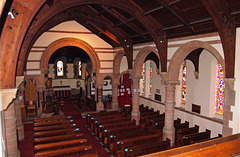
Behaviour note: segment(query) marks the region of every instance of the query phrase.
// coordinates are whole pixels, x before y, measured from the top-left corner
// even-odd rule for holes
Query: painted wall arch
[[[178,49],[174,54],[169,65],[167,79],[170,81],[174,81],[178,80],[179,76],[180,68],[184,59],[185,59],[188,54],[189,54],[194,50],[199,48],[203,48],[205,49],[213,55],[222,66],[225,72],[225,65],[224,60],[218,51],[212,46],[206,42],[200,41],[192,41],[185,44],[179,48]]]
[[[63,38],[56,41],[49,45],[49,47],[45,50],[41,59],[40,66],[41,70],[45,70],[48,69],[48,63],[51,56],[57,49],[67,46],[73,46],[81,48],[83,50],[89,55],[90,59],[91,59],[93,72],[97,74],[98,76],[99,71],[100,63],[99,59],[95,51],[92,47],[92,46],[87,43],[84,41],[79,39],[73,38]]]
[[[152,52],[154,52],[158,57],[159,59],[159,55],[156,49],[157,48],[151,47],[145,47],[141,49],[137,55],[134,62],[133,74],[136,76],[138,76],[142,75],[142,66],[145,60],[149,53],[150,54]]]

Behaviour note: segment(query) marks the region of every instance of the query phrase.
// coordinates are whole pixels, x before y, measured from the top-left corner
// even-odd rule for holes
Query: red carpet
[[[62,106],[62,110],[64,114],[65,115],[69,115],[73,116],[73,118],[76,122],[80,129],[84,134],[86,138],[87,138],[89,143],[93,146],[93,151],[94,149],[97,153],[99,157],[110,157],[110,156],[107,152],[102,146],[96,139],[94,135],[86,128],[86,119],[81,117],[81,115],[78,108],[77,108],[71,103],[66,103]]]
[[[77,126],[79,126],[79,129],[83,132],[89,143],[93,146],[93,150],[96,151],[99,157],[110,157],[110,156],[107,152],[96,139],[94,135],[86,128],[86,122],[84,118],[82,118],[78,108],[71,104],[73,103],[66,102],[62,107],[61,105],[62,110],[65,115],[71,115],[76,122]],[[19,142],[19,149],[21,153],[21,157],[33,157],[34,153],[33,148],[33,123],[29,123],[31,124],[24,124],[24,128],[25,138],[23,141]]]
[[[33,157],[34,153],[33,148],[33,123],[28,123],[30,124],[24,124],[24,132],[25,138],[24,140],[19,142],[19,148],[21,155],[21,157]]]

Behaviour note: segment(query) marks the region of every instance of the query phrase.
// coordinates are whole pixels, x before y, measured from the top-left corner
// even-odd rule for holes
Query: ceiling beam
[[[191,26],[189,21],[182,16],[179,14],[181,13],[179,13],[175,10],[169,6],[170,5],[166,3],[162,0],[158,0],[158,2],[159,2],[166,8],[174,15],[189,29],[193,32],[194,32],[194,30],[192,26]]]
[[[153,12],[160,10],[164,8],[164,6],[159,6],[157,7],[156,7],[152,9],[145,11],[142,9],[144,13],[143,14],[143,15],[147,15]],[[176,3],[182,1],[180,0],[171,0],[168,5],[170,6]],[[128,19],[124,22],[128,22],[127,23],[132,21],[136,19],[134,18],[133,17]],[[123,25],[122,21],[121,23],[119,23],[113,26],[117,27],[121,25]]]
[[[110,8],[112,9],[110,9],[107,7],[103,5],[102,4],[102,8],[106,11],[112,15],[120,21],[125,25],[138,34],[145,39],[146,39],[146,36],[142,33],[144,33],[141,29],[134,24],[132,23],[128,23],[124,21],[128,20],[122,15],[114,9]]]

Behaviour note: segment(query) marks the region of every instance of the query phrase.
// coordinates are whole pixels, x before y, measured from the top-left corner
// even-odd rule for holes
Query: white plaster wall
[[[83,40],[88,43],[93,47],[104,48],[112,48],[112,46],[107,43],[103,40],[94,34],[89,34],[71,33],[63,33],[49,32],[45,32],[44,34],[40,36],[38,40],[35,42],[34,46],[39,46],[39,45],[43,46],[47,46],[52,43],[52,42],[62,38],[69,37],[77,38]],[[89,30],[85,28],[75,21],[68,21],[60,24],[49,30],[61,31],[60,30],[66,31],[85,32],[90,32]]]
[[[174,114],[175,118],[174,119],[180,118],[182,123],[183,122],[187,121],[189,122],[189,126],[191,127],[195,125],[198,125],[200,127],[199,130],[201,132],[207,130],[205,129],[211,130],[211,137],[216,137],[219,135],[217,134],[222,134],[222,124],[209,120],[207,120],[207,119],[192,115],[192,114],[187,113],[180,110],[175,109],[175,113]]]
[[[123,56],[122,61],[121,59],[120,69],[120,73],[122,73],[122,72],[127,70],[128,68],[127,60],[126,56]]]
[[[186,104],[181,106],[187,110],[190,111],[192,110],[192,105],[194,97],[194,91],[195,93],[194,89],[195,85],[194,84],[195,80],[195,76],[194,74],[195,68],[193,64],[190,60],[186,60],[187,73],[186,76],[187,81],[186,84]],[[180,95],[182,94],[181,92]],[[180,101],[181,103],[181,100]]]

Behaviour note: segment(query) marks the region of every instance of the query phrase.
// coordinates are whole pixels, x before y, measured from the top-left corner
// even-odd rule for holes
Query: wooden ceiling
[[[153,41],[153,39],[147,28],[133,16],[118,8],[108,6],[99,4],[90,4],[86,5],[77,5],[59,12],[56,10],[57,14],[43,24],[40,30],[37,30],[39,35],[54,26],[64,21],[70,20],[75,20],[82,25],[110,44],[114,47],[122,45],[120,40],[119,34],[125,38],[131,39],[132,44],[136,44]],[[166,33],[168,39],[212,32],[217,32],[217,29],[211,16],[203,4],[201,0],[129,0],[130,4],[142,12],[142,16],[150,16],[158,23],[162,26],[162,30]],[[240,24],[240,1],[236,0],[226,0],[232,16],[235,20],[238,27]],[[48,0],[45,4],[53,8],[58,3],[52,0]],[[35,18],[41,18],[38,14]]]

